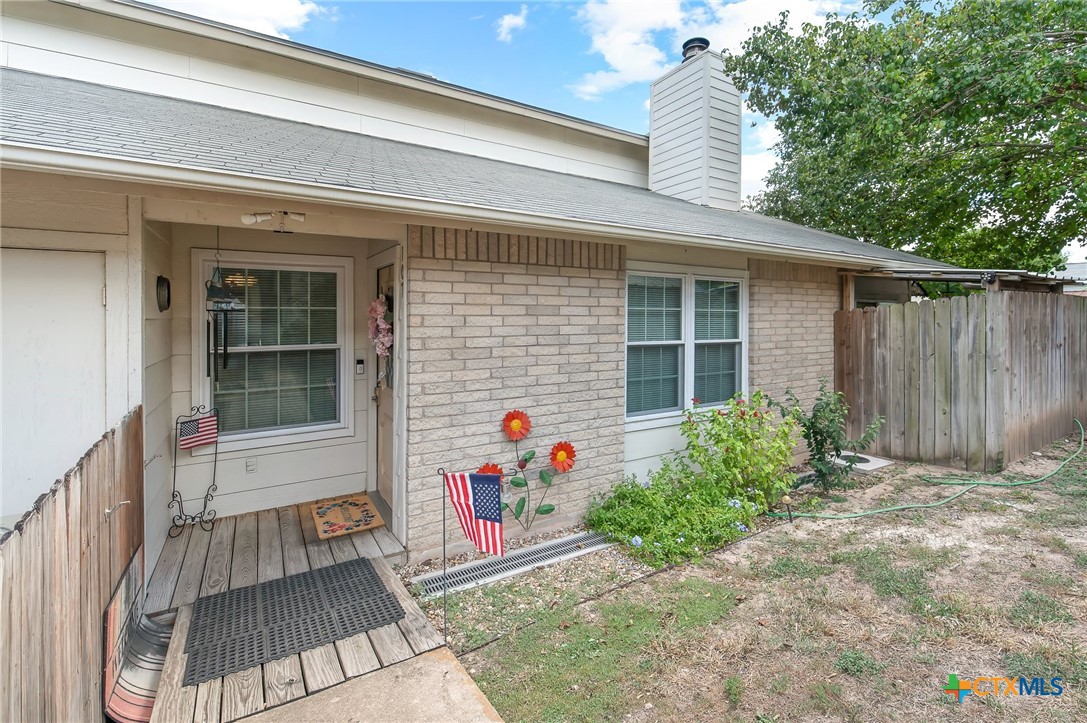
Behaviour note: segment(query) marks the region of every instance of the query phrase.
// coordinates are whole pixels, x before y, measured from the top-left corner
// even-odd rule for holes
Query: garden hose
[[[1038,478],[1009,482],[994,482],[959,476],[937,477],[921,477],[921,479],[932,484],[965,486],[962,490],[939,502],[907,504],[854,513],[835,514],[831,513],[768,512],[766,516],[776,518],[794,518],[835,519],[839,520],[859,518],[884,513],[914,509],[936,508],[946,504],[980,486],[1005,487],[1015,487],[1040,483],[1056,475],[1067,465],[1083,453],[1085,436],[1083,424],[1077,419],[1073,419],[1080,431],[1080,439],[1078,449],[1054,470]]]

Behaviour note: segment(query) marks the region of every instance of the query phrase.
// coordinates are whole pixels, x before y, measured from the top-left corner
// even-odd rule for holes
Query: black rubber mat
[[[396,597],[385,587],[368,559],[360,559],[196,599],[185,648],[188,657],[183,684],[189,686],[339,640],[398,621],[404,617],[404,611]]]

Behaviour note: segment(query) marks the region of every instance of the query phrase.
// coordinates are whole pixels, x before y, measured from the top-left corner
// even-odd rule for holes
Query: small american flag
[[[504,546],[500,486],[501,475],[483,474],[447,473],[444,478],[450,498],[466,537],[482,551],[501,556],[504,556]]]
[[[179,439],[179,449],[190,449],[210,444],[216,443],[218,427],[216,414],[213,413],[202,417],[185,421],[180,424]]]

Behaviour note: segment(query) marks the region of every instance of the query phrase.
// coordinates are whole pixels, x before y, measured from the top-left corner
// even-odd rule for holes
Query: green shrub
[[[835,668],[839,671],[857,677],[881,672],[886,666],[879,663],[862,651],[856,650],[848,650],[841,653],[835,662]]]
[[[681,433],[686,442],[686,455],[676,456],[676,466],[686,476],[702,476],[714,485],[727,488],[732,496],[746,498],[765,510],[790,488],[794,477],[785,473],[792,462],[795,445],[796,421],[787,414],[775,423],[775,415],[768,406],[770,399],[757,389],[748,401],[738,394],[725,407],[718,409],[689,410],[681,426]]]
[[[845,486],[845,481],[856,463],[856,459],[849,459],[838,465],[834,460],[846,450],[860,452],[871,445],[884,421],[883,417],[878,417],[872,421],[859,439],[849,440],[846,435],[846,420],[849,410],[843,394],[827,388],[827,380],[820,381],[819,392],[810,414],[805,412],[799,400],[791,390],[786,390],[786,404],[771,402],[782,414],[796,419],[809,449],[810,461],[815,477],[815,484],[824,491],[837,487]]]
[[[793,478],[786,470],[792,460],[796,424],[789,418],[776,421],[773,413],[762,406],[766,398],[757,391],[748,402],[738,397],[721,409],[689,410],[680,430],[686,440],[686,452],[665,460],[644,484],[632,477],[615,486],[607,499],[592,504],[585,518],[588,527],[629,545],[634,555],[654,566],[687,560],[717,548],[749,531],[753,520],[791,486]]]

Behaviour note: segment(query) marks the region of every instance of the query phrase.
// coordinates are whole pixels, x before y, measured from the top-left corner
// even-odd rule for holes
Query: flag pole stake
[[[442,480],[442,495],[443,503],[442,526],[443,530],[442,541],[443,571],[442,581],[443,587],[443,633],[445,645],[448,647],[449,640],[448,631],[448,588],[447,565],[447,541],[446,528],[447,506],[447,492],[445,489],[445,472],[443,468],[438,468],[437,472]]]

